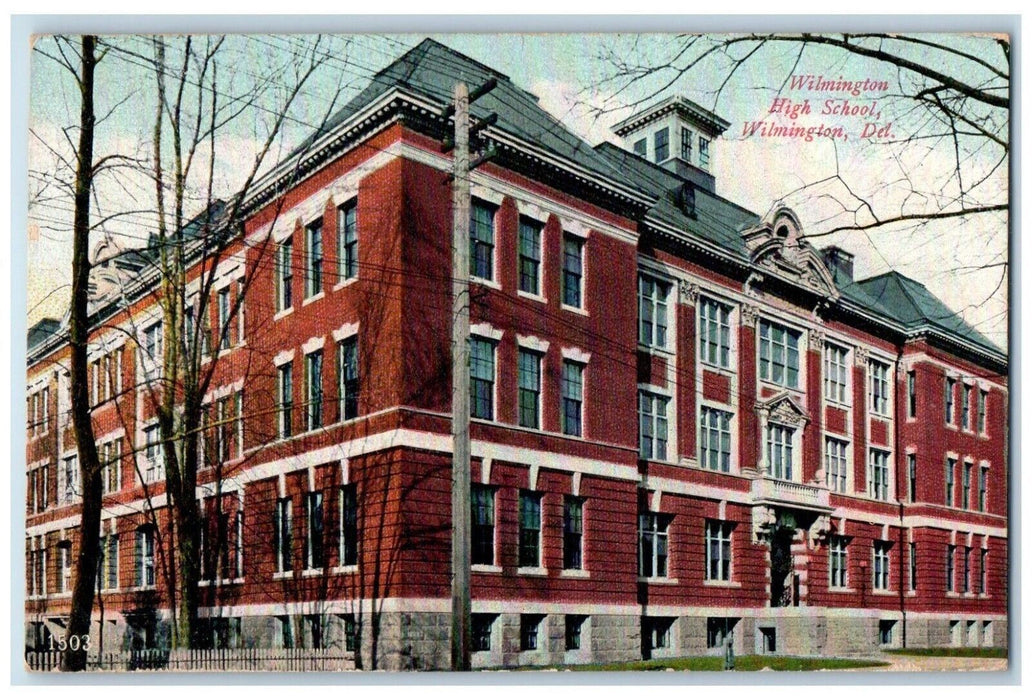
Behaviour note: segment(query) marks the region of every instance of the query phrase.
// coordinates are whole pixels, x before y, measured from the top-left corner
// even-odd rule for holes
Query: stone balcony
[[[829,490],[823,484],[801,483],[776,479],[764,476],[758,476],[752,480],[751,493],[755,504],[786,506],[829,513],[833,510],[830,505]]]

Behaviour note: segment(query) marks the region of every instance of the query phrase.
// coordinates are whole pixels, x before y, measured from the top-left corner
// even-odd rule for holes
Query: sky
[[[685,48],[686,37],[673,35],[551,34],[433,35],[438,40],[507,75],[521,87],[537,95],[541,105],[592,145],[606,140],[623,145],[609,128],[635,110],[673,94],[681,94],[720,114],[731,126],[712,146],[717,193],[762,215],[781,202],[795,208],[806,234],[818,234],[850,219],[841,202],[857,203],[845,186],[883,213],[926,211],[948,204],[955,194],[948,179],[956,153],[961,153],[966,183],[982,179],[973,194],[982,201],[1007,201],[1007,165],[993,170],[998,154],[976,142],[953,143],[923,138],[931,128],[926,118],[892,96],[903,88],[896,73],[875,61],[845,57],[834,49],[810,46],[800,58],[784,50],[764,49],[728,79],[728,53],[717,53],[682,76],[668,69],[650,73],[630,86],[613,78],[618,66],[634,70],[668,63]],[[838,244],[855,254],[858,279],[894,269],[921,282],[1002,348],[1007,344],[1007,283],[1001,263],[1007,262],[1007,216],[994,213],[966,221],[946,220],[917,228],[899,226],[813,238],[814,245]],[[69,154],[65,130],[78,117],[77,93],[66,72],[54,62],[56,43],[44,38],[37,43],[31,65],[29,157],[30,175],[28,322],[65,313],[70,252],[71,204],[52,186],[60,154]],[[330,57],[301,93],[276,149],[265,164],[271,165],[330,111],[358,92],[373,74],[427,35],[329,36],[318,48]],[[145,37],[123,37],[98,69],[98,152],[148,158],[154,109],[153,80],[140,66],[152,47]],[[155,225],[152,187],[137,174],[123,173],[99,183],[95,219],[114,212],[133,212],[109,222],[105,229],[127,242],[140,241]],[[238,59],[229,63],[222,76],[225,97],[241,92],[264,68],[279,66],[306,41],[298,36],[231,37],[227,47]],[[216,189],[227,195],[240,185],[234,178],[247,171],[272,111],[259,109],[226,129],[215,150]],[[781,86],[787,75],[888,83],[888,88],[864,90],[859,94],[794,90]],[[831,128],[836,138],[792,139],[745,135],[757,124]],[[929,37],[992,64],[999,48],[987,37]],[[848,99],[847,110],[871,109],[872,115],[821,114],[827,97]],[[811,114],[789,115],[787,106],[772,113],[777,96],[810,101]],[[942,68],[974,83],[987,78],[959,60]],[[276,102],[289,78],[283,77],[268,87],[269,106]],[[860,138],[867,123],[892,132],[872,139]],[[908,55],[918,62],[942,60],[917,47]],[[693,50],[699,51],[717,38],[705,36]],[[838,173],[846,184],[827,182]]]

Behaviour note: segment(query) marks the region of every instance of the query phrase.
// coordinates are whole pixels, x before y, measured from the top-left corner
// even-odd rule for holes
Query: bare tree
[[[196,646],[197,612],[202,571],[200,545],[202,518],[196,498],[200,460],[198,441],[206,408],[205,397],[215,377],[219,350],[238,324],[242,306],[269,242],[263,239],[251,252],[244,246],[241,233],[253,187],[280,138],[292,106],[306,84],[326,60],[319,36],[306,47],[289,54],[285,63],[253,77],[247,89],[228,96],[219,70],[229,73],[238,69],[223,37],[210,36],[197,39],[188,36],[178,40],[179,60],[174,62],[166,53],[171,39],[153,37],[153,56],[148,58],[155,80],[157,98],[154,122],[152,171],[158,226],[156,241],[163,342],[159,376],[152,386],[163,447],[166,491],[171,512],[175,578],[173,643],[179,647]],[[265,113],[263,135],[235,193],[225,203],[215,198],[216,159],[221,138],[238,120]],[[244,258],[243,273],[231,302],[213,312],[214,285],[219,279],[220,262],[234,257]],[[193,194],[203,204],[201,216],[190,220],[186,215]],[[216,317],[214,333],[207,337],[209,319]],[[326,109],[332,109],[338,95],[330,93]],[[269,93],[277,95],[270,106]],[[167,133],[172,144],[163,142]]]
[[[1010,45],[1008,36],[861,33],[857,34],[751,34],[731,35],[687,35],[628,39],[614,44],[599,56],[604,77],[591,88],[595,118],[612,113],[619,106],[641,106],[672,89],[695,89],[710,97],[709,107],[719,111],[744,95],[764,95],[764,108],[779,98],[809,99],[822,109],[826,98],[843,98],[866,103],[876,96],[882,123],[892,126],[874,134],[857,129],[846,141],[834,141],[834,160],[827,175],[804,181],[781,196],[814,203],[820,217],[806,236],[812,239],[850,231],[866,237],[878,231],[915,233],[945,220],[957,225],[970,224],[971,236],[987,241],[1004,227],[1009,208],[1007,178],[1010,117]],[[882,165],[874,181],[846,158],[844,147],[869,165],[875,157]],[[995,295],[1005,282],[1008,262],[1003,254],[976,265],[981,270],[992,268],[1001,274]],[[851,90],[870,77],[884,89],[860,93]],[[747,129],[736,135],[733,128],[724,138],[750,138]],[[970,269],[958,261],[956,271]],[[610,96],[599,105],[599,95]]]
[[[87,378],[87,346],[90,332],[88,311],[90,264],[88,255],[90,230],[90,200],[95,166],[93,152],[94,132],[96,121],[94,110],[94,79],[97,62],[96,37],[88,35],[81,38],[81,74],[77,73],[70,62],[65,64],[76,78],[81,95],[81,107],[74,193],[72,288],[69,329],[72,416],[76,441],[79,448],[79,466],[83,497],[81,516],[80,545],[74,573],[72,606],[65,639],[68,651],[62,658],[62,671],[83,671],[86,665],[86,649],[82,642],[90,632],[99,547],[99,533],[102,492],[98,451],[93,428]]]

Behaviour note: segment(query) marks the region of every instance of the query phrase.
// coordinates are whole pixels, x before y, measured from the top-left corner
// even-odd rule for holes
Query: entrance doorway
[[[770,543],[770,607],[788,607],[794,605],[798,599],[796,578],[794,571],[791,547],[795,532],[794,528],[778,527],[772,531]]]

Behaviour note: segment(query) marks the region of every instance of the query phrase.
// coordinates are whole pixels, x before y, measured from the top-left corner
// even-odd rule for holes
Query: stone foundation
[[[661,618],[611,614],[569,615],[558,613],[525,616],[511,611],[494,614],[490,632],[490,649],[472,653],[473,668],[495,668],[625,662],[649,658],[724,655],[723,634],[710,636],[710,618],[696,615]],[[775,654],[807,656],[868,656],[888,647],[1002,647],[1007,645],[1007,620],[909,614],[904,635],[903,619],[891,613],[880,615],[858,611],[857,615],[825,614],[823,610],[803,608],[769,609],[766,614],[746,617],[713,618],[713,629],[728,629],[736,655],[769,653],[766,648],[773,634]],[[372,616],[323,615],[319,632],[323,649],[338,650],[353,668],[395,671],[448,669],[450,665],[450,615],[442,612],[391,612]],[[239,647],[273,649],[287,646],[311,648],[315,643],[312,627],[314,615],[257,615],[240,617],[232,643]],[[116,616],[92,623],[91,638],[94,648],[108,653],[148,647],[168,648],[171,630],[168,620],[159,613],[146,620]],[[64,634],[63,621],[56,617],[32,621],[43,625],[56,639]],[[520,628],[526,623],[536,624],[536,649],[525,649]],[[659,636],[664,646],[651,649],[656,624],[667,631]],[[568,638],[566,626],[580,621],[580,634]],[[26,626],[26,649],[40,630]],[[354,620],[353,638],[348,640],[348,621]],[[883,631],[891,638],[884,644]]]

